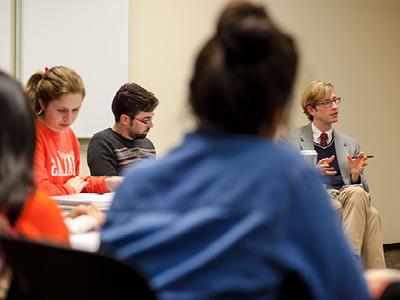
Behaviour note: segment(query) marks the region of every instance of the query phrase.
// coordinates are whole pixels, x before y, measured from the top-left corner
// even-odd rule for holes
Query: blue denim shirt
[[[101,235],[101,248],[112,252],[116,257],[140,267],[148,278],[151,286],[156,290],[160,299],[275,299],[277,291],[289,269],[295,271],[306,281],[315,299],[369,299],[360,264],[356,261],[344,236],[316,172],[296,151],[264,139],[219,133],[197,133],[188,134],[182,144],[163,158],[144,162],[129,171],[124,182],[117,191]]]

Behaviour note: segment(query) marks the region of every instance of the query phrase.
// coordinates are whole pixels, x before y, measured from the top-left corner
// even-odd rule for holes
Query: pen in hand
[[[371,155],[368,155],[365,157],[369,158],[373,158],[375,156]],[[351,158],[355,159],[359,157],[358,156],[354,156]]]

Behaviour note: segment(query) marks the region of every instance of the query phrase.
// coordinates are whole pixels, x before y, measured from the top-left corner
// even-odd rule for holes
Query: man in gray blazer
[[[332,83],[313,81],[306,87],[301,100],[303,110],[311,123],[287,135],[285,139],[300,150],[316,150],[317,154],[318,167],[324,176],[325,182],[334,207],[341,210],[343,228],[353,247],[355,254],[363,257],[366,268],[385,268],[385,264],[381,236],[381,225],[379,215],[376,209],[371,206],[371,199],[367,183],[363,171],[367,163],[367,156],[361,151],[358,142],[354,139],[335,130],[332,125],[338,121],[340,97],[336,97]]]

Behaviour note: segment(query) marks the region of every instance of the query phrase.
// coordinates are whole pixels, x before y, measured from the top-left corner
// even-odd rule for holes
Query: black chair
[[[294,299],[299,300],[313,300],[314,298],[308,284],[306,282],[296,271],[288,270],[285,275],[284,280],[278,290],[277,295],[277,299],[284,300],[290,300]]]
[[[393,282],[387,286],[383,292],[379,300],[399,300],[400,298],[400,282]]]
[[[6,260],[13,270],[13,279],[10,289],[8,299],[39,299],[43,300],[50,299],[64,300],[95,299],[156,299],[155,293],[151,290],[142,274],[133,267],[106,256],[72,249],[68,248],[0,235],[0,243],[5,254]]]

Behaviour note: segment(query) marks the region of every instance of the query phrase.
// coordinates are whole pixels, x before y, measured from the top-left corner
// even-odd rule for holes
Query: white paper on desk
[[[108,209],[111,204],[112,200],[114,196],[114,193],[96,194],[98,193],[80,193],[76,194],[64,195],[54,196],[50,197],[57,202],[61,207],[66,208],[71,208],[76,206],[80,204],[93,204],[97,206],[100,210],[104,210]]]

